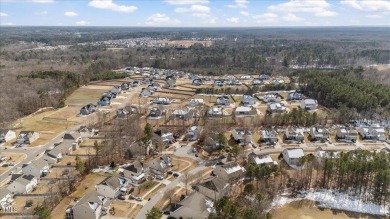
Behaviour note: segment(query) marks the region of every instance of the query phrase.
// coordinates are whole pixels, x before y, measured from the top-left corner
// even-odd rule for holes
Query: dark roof
[[[211,190],[216,191],[218,192],[223,190],[228,184],[227,182],[226,182],[222,179],[218,177],[211,177],[204,180],[204,181],[199,184],[199,186],[202,186]]]

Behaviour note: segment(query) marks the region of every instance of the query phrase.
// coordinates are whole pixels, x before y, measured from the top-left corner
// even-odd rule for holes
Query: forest
[[[81,84],[85,84],[92,80],[103,80],[111,78],[109,71],[129,66],[148,66],[182,70],[199,74],[218,75],[243,73],[248,74],[291,75],[295,70],[288,67],[295,65],[329,65],[339,69],[385,63],[389,63],[390,46],[387,39],[387,32],[385,28],[267,28],[260,29],[252,28],[217,28],[213,29],[159,28],[115,28],[93,27],[3,27],[0,36],[0,89],[2,93],[0,100],[3,104],[0,114],[0,126],[7,127],[15,120],[46,106],[61,106],[65,95],[51,95],[60,87],[66,86],[61,79],[50,77],[27,77],[35,72],[55,71],[70,72],[78,75]],[[197,43],[187,48],[179,47],[133,47],[111,50],[106,46],[92,43],[104,40],[137,38],[140,37],[174,40],[191,39],[204,40],[215,39],[209,48]],[[345,103],[347,108],[355,104],[358,113],[370,111],[375,106],[383,107],[388,100],[375,95],[374,100],[363,94]],[[390,84],[389,69],[378,69],[365,66],[361,76],[374,84]],[[329,107],[342,108],[341,101],[331,102],[339,97],[317,92],[313,90],[308,92]],[[289,89],[294,87],[282,87],[278,85],[252,89],[248,91],[231,89],[225,92],[251,93],[279,89]],[[42,46],[57,46],[65,44],[65,48],[41,49]],[[320,83],[335,83],[330,78]],[[348,83],[354,83],[360,76],[356,76]],[[47,93],[51,97],[44,97]],[[359,105],[357,101],[365,103]],[[339,92],[343,91],[340,85]],[[382,91],[377,95],[383,95]]]

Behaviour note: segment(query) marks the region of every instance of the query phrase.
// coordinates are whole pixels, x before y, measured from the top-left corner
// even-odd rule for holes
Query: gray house
[[[203,219],[208,218],[209,214],[215,211],[213,207],[213,202],[209,200],[202,194],[198,192],[194,192],[187,197],[186,197],[177,204],[174,209],[171,209],[170,216],[174,218],[184,218],[199,219]]]
[[[217,165],[215,169],[214,168],[214,173],[219,177],[225,181],[228,182],[232,183],[236,183],[241,180],[244,179],[246,172],[245,168],[239,165],[238,163],[234,162],[230,162],[222,165]]]
[[[271,129],[272,130],[263,130],[261,131],[262,137],[262,139],[265,143],[274,144],[278,142],[278,134],[275,130]]]
[[[241,103],[244,105],[254,105],[256,103],[256,99],[250,95],[243,95],[243,97]]]
[[[84,106],[80,109],[80,114],[83,115],[88,115],[97,111],[98,111],[98,107],[96,105],[92,104],[88,104]]]
[[[236,142],[240,145],[244,145],[248,144],[252,142],[252,133],[247,129],[240,128],[238,129],[233,129],[232,132],[232,136]]]
[[[171,118],[176,119],[185,120],[183,121],[188,121],[192,119],[193,119],[194,113],[194,111],[192,110],[180,109],[176,109],[176,111],[175,109],[171,115]]]
[[[225,95],[221,97],[218,97],[216,100],[215,106],[216,105],[223,106],[230,106],[230,100],[229,96]]]
[[[162,155],[161,157],[158,157],[152,160],[148,163],[148,166],[151,172],[157,175],[162,175],[168,171],[173,165],[172,164],[172,159],[170,156],[166,155]]]
[[[111,199],[108,198],[96,192],[93,192],[86,195],[79,200],[74,206],[70,206],[66,211],[65,219],[98,219],[107,214],[107,213],[110,208],[111,203]]]
[[[221,178],[217,177],[210,177],[205,179],[198,184],[196,185],[197,191],[204,195],[208,198],[212,200],[218,200],[223,197],[228,195],[230,188],[230,183],[225,181]]]
[[[17,138],[17,143],[20,144],[30,144],[37,140],[40,136],[41,135],[37,132],[33,131],[21,131]]]
[[[32,161],[30,164],[28,164],[22,168],[22,171],[24,175],[31,175],[38,178],[46,176],[50,171],[50,166],[48,162],[41,158],[40,159]]]
[[[304,131],[305,130],[296,128],[288,127],[285,131],[284,138],[285,142],[290,143],[303,143],[304,141]]]
[[[145,179],[145,173],[148,169],[142,162],[138,161],[134,161],[134,162],[127,166],[123,168],[123,176],[131,180],[133,181],[131,182],[138,183],[136,184],[143,182]]]
[[[149,115],[148,115],[147,119],[160,119],[164,114],[165,116],[166,111],[164,107],[163,106],[159,106],[157,107],[153,107],[150,111]]]
[[[303,99],[300,104],[300,106],[302,109],[309,110],[315,110],[317,107],[317,101],[313,99]]]
[[[221,145],[219,143],[218,138],[218,134],[214,132],[210,132],[212,133],[208,133],[206,138],[204,140],[203,145],[203,149],[208,152],[216,151],[221,149]]]
[[[96,191],[100,194],[104,196],[112,199],[116,198],[119,194],[120,193],[120,189],[124,183],[124,180],[117,177],[110,177],[108,178],[96,186]]]

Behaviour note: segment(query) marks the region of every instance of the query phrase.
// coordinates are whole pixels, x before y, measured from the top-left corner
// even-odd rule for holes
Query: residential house
[[[14,194],[26,194],[32,191],[37,186],[38,182],[38,177],[37,177],[30,175],[22,175],[22,176],[13,181],[7,188],[10,191]]]
[[[176,119],[180,119],[185,121],[189,121],[189,120],[193,119],[194,113],[194,111],[192,110],[180,109],[176,109],[176,111],[175,109],[171,115],[171,118]]]
[[[246,145],[252,142],[252,133],[247,129],[240,128],[238,129],[233,129],[232,132],[232,136],[236,142],[240,145]]]
[[[215,80],[214,83],[214,87],[222,87],[224,83],[222,80]]]
[[[80,115],[88,115],[93,113],[97,111],[98,111],[98,107],[95,105],[91,103],[89,104],[88,104],[84,106],[80,109]]]
[[[20,144],[30,144],[37,140],[40,136],[39,132],[31,131],[21,131],[17,138],[17,143]]]
[[[263,84],[263,81],[258,79],[254,79],[252,82],[252,86],[259,86]]]
[[[166,82],[165,80],[164,88],[166,88],[171,89],[176,87],[176,81],[174,80],[167,80]]]
[[[261,74],[259,77],[259,79],[263,81],[264,80],[269,80],[270,78],[270,76],[266,74]]]
[[[149,115],[148,115],[147,119],[160,119],[164,114],[165,116],[166,111],[164,107],[163,106],[159,106],[157,107],[153,107],[150,111]]]
[[[192,85],[199,86],[203,84],[202,79],[196,78],[197,79],[193,79],[192,84]]]
[[[217,97],[215,105],[224,106],[230,106],[230,100],[229,96],[225,95],[224,96],[218,97]]]
[[[240,80],[250,80],[251,78],[251,76],[249,75],[241,75],[240,78]]]
[[[341,153],[335,150],[324,149],[320,147],[317,147],[315,153],[315,157],[319,160],[326,159],[339,158]]]
[[[243,95],[243,97],[241,103],[243,105],[255,105],[256,101],[256,99],[250,95]]]
[[[304,99],[302,100],[301,101],[300,106],[302,109],[309,110],[315,110],[317,107],[317,101],[313,99]]]
[[[206,198],[206,196],[198,192],[194,192],[187,197],[186,197],[178,203],[178,204],[171,208],[170,216],[174,218],[191,219],[203,219],[208,218],[209,214],[215,211],[213,207],[213,202],[210,200]]]
[[[123,185],[124,183],[124,179],[121,179],[113,176],[106,179],[102,182],[100,184],[96,185],[96,192],[108,198],[114,199],[115,198],[119,195],[120,191],[120,189]]]
[[[238,80],[225,80],[225,84],[226,83],[233,86],[238,86],[242,85],[242,82]]]
[[[141,84],[140,81],[136,80],[135,80],[131,83],[131,87],[137,87]]]
[[[99,99],[100,100],[96,103],[101,106],[106,106],[110,105],[113,98],[111,97],[113,96],[108,95],[104,95]]]
[[[166,97],[155,97],[152,101],[153,104],[166,105],[168,105],[172,103],[172,100]]]
[[[151,172],[157,175],[162,175],[168,171],[173,165],[172,164],[172,159],[170,156],[166,155],[162,155],[162,156],[156,158],[152,160],[148,163],[148,166]]]
[[[340,127],[336,129],[336,140],[339,141],[347,141],[356,142],[358,138],[358,133],[356,129],[350,128],[348,129]]]
[[[94,136],[97,132],[98,131],[94,129],[96,128],[89,128],[86,126],[80,126],[79,131],[80,136],[83,138],[89,138]]]
[[[278,141],[278,134],[275,130],[271,129],[272,130],[263,130],[261,131],[262,137],[262,141],[266,143],[272,144],[276,144]]]
[[[57,161],[61,161],[65,155],[67,155],[78,148],[77,144],[74,141],[70,140],[64,140],[63,142],[58,145],[54,147],[55,148],[46,153],[53,158],[57,159]]]
[[[311,127],[310,130],[310,139],[313,141],[325,141],[329,139],[330,137],[330,131],[328,129],[324,128],[315,127]]]
[[[68,132],[66,133],[65,133],[63,137],[63,141],[69,141],[73,143],[74,145],[73,149],[72,149],[73,151],[77,150],[79,146],[82,141],[82,138],[79,132]]]
[[[269,103],[267,106],[267,110],[266,110],[267,112],[272,114],[275,113],[285,113],[287,109],[280,103]]]
[[[235,109],[234,114],[236,117],[240,117],[255,116],[257,115],[257,111],[256,108],[252,107],[240,106]]]
[[[142,98],[149,97],[152,93],[152,91],[148,88],[142,88],[140,95],[140,97],[144,97]]]
[[[114,86],[110,91],[110,93],[114,94],[116,97],[119,93],[120,95],[121,89],[122,91],[121,87],[122,86]]]
[[[300,101],[304,99],[304,95],[300,93],[296,92],[290,92],[289,94],[288,92],[287,99],[289,101]]]
[[[287,129],[286,127],[284,138],[285,142],[289,143],[293,142],[302,143],[304,142],[304,131],[303,129],[288,127]]]
[[[224,117],[222,116],[226,115],[221,107],[219,107],[213,106],[215,107],[210,107],[207,112],[207,116],[210,117],[218,118],[220,117]]]
[[[187,106],[188,108],[192,108],[202,106],[204,106],[205,102],[204,103],[204,99],[191,99],[188,104]]]
[[[208,133],[203,143],[203,150],[210,152],[215,151],[221,149],[221,145],[219,144],[218,133],[212,132],[210,133]]]
[[[283,154],[283,158],[290,167],[295,168],[297,168],[302,165],[301,164],[302,157],[304,157],[304,154],[303,149],[299,148],[294,148],[296,149],[284,149],[282,153]]]
[[[98,219],[107,214],[107,213],[110,208],[111,203],[111,199],[102,195],[97,192],[91,192],[93,193],[89,193],[81,198],[74,206],[70,206],[66,211],[65,219]]]
[[[385,141],[386,139],[385,132],[384,128],[380,127],[376,127],[376,126],[374,127],[370,127],[369,130],[372,134],[373,135],[375,140],[380,141]]]
[[[7,129],[0,129],[0,144],[8,142],[14,139],[16,139],[16,133],[14,131]]]
[[[22,169],[23,174],[26,175],[31,175],[38,178],[46,176],[50,171],[50,166],[48,162],[41,158],[31,162],[30,164],[25,165]]]
[[[219,177],[227,182],[234,183],[236,183],[241,180],[245,177],[245,172],[246,172],[245,168],[240,166],[237,162],[231,162],[221,165],[217,165],[215,169],[214,168],[214,173],[215,173],[217,177]]]
[[[282,99],[280,95],[272,93],[268,94],[267,94],[262,97],[264,98],[262,98],[265,103],[280,103]]]
[[[248,155],[248,163],[253,163],[257,165],[267,165],[269,166],[273,165],[277,165],[277,162],[272,159],[269,154],[262,155],[258,155],[253,152]]]
[[[131,180],[133,181],[131,182],[138,184],[144,181],[145,179],[145,173],[147,170],[148,169],[142,162],[138,161],[135,161],[129,165],[125,167],[123,167],[123,176]]]
[[[188,128],[186,136],[188,141],[195,141],[199,139],[201,132],[202,129],[201,126],[192,126]]]
[[[153,148],[152,146],[152,142],[149,142],[145,143],[141,141],[136,141],[131,144],[129,148],[130,157],[135,158],[142,156],[145,156],[150,154]]]
[[[0,210],[3,212],[7,212],[12,211],[14,201],[12,192],[6,188],[2,188],[1,190],[0,188]]]
[[[228,195],[230,188],[230,184],[219,177],[210,177],[205,179],[198,184],[196,186],[196,190],[207,197],[208,198],[212,200],[218,200],[223,197]]]
[[[129,84],[127,83],[122,83],[121,88],[121,90],[128,90],[129,88]]]
[[[118,109],[116,112],[116,118],[122,119],[124,118],[128,118],[128,117],[130,114],[130,112],[125,109]]]
[[[175,138],[172,132],[170,132],[166,129],[161,129],[157,131],[156,131],[154,136],[153,139],[154,142],[161,142],[167,145],[170,144],[172,144],[175,140]]]

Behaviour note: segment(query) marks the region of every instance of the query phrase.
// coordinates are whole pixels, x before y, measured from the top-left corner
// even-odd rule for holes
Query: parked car
[[[180,175],[181,174],[174,172],[176,173],[173,173],[174,178],[175,177],[179,177]]]
[[[156,178],[158,180],[163,180],[164,178],[164,177],[160,175],[156,175],[155,179]]]
[[[170,175],[174,173],[172,171],[168,171],[167,174]]]
[[[124,194],[119,194],[118,197],[119,200],[125,200],[126,199]]]
[[[129,200],[134,200],[135,198],[135,196],[131,195],[129,195]]]
[[[142,201],[144,199],[141,197],[135,197],[135,200],[138,201]]]
[[[71,166],[73,164],[71,162],[67,162],[66,164],[67,166]]]

